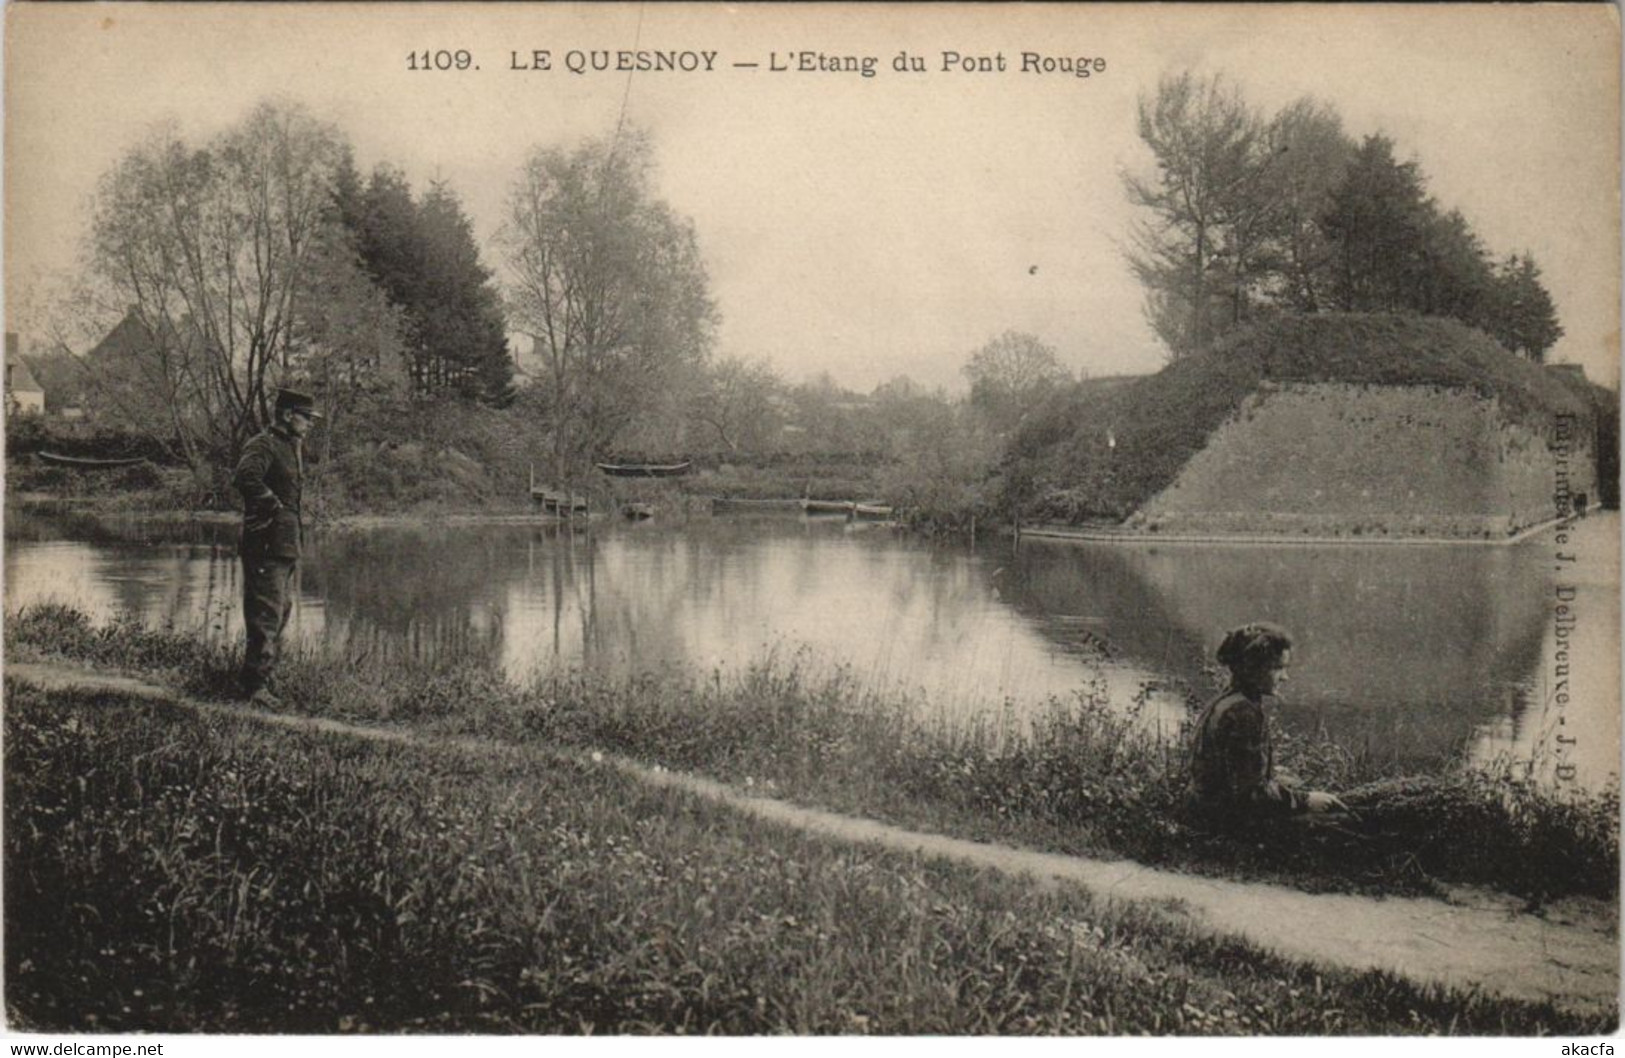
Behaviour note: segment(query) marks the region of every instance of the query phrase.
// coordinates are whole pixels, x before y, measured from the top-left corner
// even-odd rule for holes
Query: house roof
[[[35,379],[25,360],[20,355],[16,333],[6,333],[5,338],[5,379],[7,388],[13,392],[33,392],[44,393],[43,389]]]

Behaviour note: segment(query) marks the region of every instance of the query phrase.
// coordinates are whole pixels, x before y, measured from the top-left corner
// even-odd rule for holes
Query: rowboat
[[[668,477],[685,475],[691,468],[691,460],[670,464],[626,464],[596,463],[596,467],[606,475],[624,477]]]
[[[830,501],[805,499],[801,501],[804,514],[819,514],[842,515],[850,518],[871,519],[889,519],[893,513],[893,507],[884,505],[847,501]]]
[[[756,499],[721,497],[714,497],[711,501],[712,513],[731,512],[794,511],[801,509],[801,501],[796,499]]]
[[[640,502],[626,503],[622,508],[622,515],[630,520],[644,520],[652,518],[654,514],[654,508],[651,504]]]
[[[845,516],[851,514],[855,505],[849,501],[835,501],[804,499],[800,502],[802,511],[807,514],[837,514]]]
[[[40,451],[36,453],[42,461],[48,464],[79,469],[108,469],[133,466],[147,461],[145,457],[115,458],[95,458],[66,456],[44,451]]]

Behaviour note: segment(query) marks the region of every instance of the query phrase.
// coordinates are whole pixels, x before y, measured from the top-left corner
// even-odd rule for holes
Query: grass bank
[[[298,732],[106,694],[45,692],[8,683],[5,728],[6,1003],[13,1026],[38,1031],[701,1033],[1189,1033],[1193,1034],[1602,1033],[1612,1018],[1413,985],[1380,973],[1343,973],[1282,961],[1232,940],[1200,936],[1153,910],[1107,906],[1072,888],[1042,890],[1023,879],[812,838],[674,792],[649,788],[589,759],[563,760],[538,748],[478,754],[454,747],[382,745],[324,733]],[[155,638],[126,645],[156,662],[166,650]]]
[[[1429,893],[1451,884],[1480,884],[1539,899],[1574,894],[1613,897],[1618,891],[1618,793],[1554,797],[1508,771],[1486,771],[1443,760],[1428,776],[1397,776],[1389,762],[1351,755],[1335,744],[1290,739],[1277,748],[1280,761],[1315,786],[1346,791],[1362,818],[1329,827],[1277,826],[1239,839],[1204,832],[1183,823],[1184,753],[1179,743],[1160,742],[1107,701],[1103,686],[1084,687],[1021,729],[930,720],[918,703],[875,696],[844,670],[815,670],[798,657],[770,657],[744,670],[700,675],[668,670],[623,681],[565,671],[520,688],[509,685],[479,656],[427,665],[372,640],[360,647],[289,657],[282,676],[286,695],[300,712],[362,722],[406,725],[430,733],[475,735],[517,745],[533,743],[610,749],[635,759],[765,788],[806,803],[957,836],[999,840],[1052,851],[1128,857],[1149,864],[1233,877],[1279,881],[1312,891]],[[147,672],[170,671],[194,695],[226,697],[235,684],[236,652],[189,634],[118,623],[95,627],[80,613],[44,606],[6,623],[10,657],[56,656]]]

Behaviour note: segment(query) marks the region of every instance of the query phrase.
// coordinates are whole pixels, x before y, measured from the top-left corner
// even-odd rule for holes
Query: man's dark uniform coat
[[[302,456],[300,442],[278,424],[247,441],[232,482],[243,496],[245,508],[241,551],[244,567],[244,605],[246,632],[246,652],[242,677],[244,693],[251,694],[268,683],[279,652],[281,635],[291,611],[293,575],[300,555],[301,529]]]

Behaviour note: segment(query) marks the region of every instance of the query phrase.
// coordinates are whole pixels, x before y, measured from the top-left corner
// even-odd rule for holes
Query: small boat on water
[[[855,505],[850,501],[835,501],[804,499],[800,502],[802,511],[807,514],[838,514],[844,516],[850,515]]]
[[[739,512],[785,511],[793,512],[800,510],[802,501],[795,499],[755,499],[724,497],[714,497],[711,501],[712,513]]]
[[[41,461],[51,465],[82,469],[111,469],[132,466],[147,462],[146,457],[117,458],[105,458],[71,457],[41,450],[36,453]]]
[[[893,510],[892,506],[851,501],[830,501],[805,499],[801,501],[803,512],[810,515],[817,514],[839,515],[856,519],[884,520],[892,518]]]
[[[622,515],[630,520],[644,520],[652,518],[655,512],[654,508],[651,504],[639,502],[629,502],[622,507]]]
[[[539,505],[546,513],[585,513],[589,511],[589,503],[587,497],[545,488],[532,488],[531,493],[533,502]]]
[[[678,463],[668,464],[626,464],[596,463],[596,467],[606,475],[622,477],[672,477],[687,474],[691,468],[691,461],[683,461]]]

